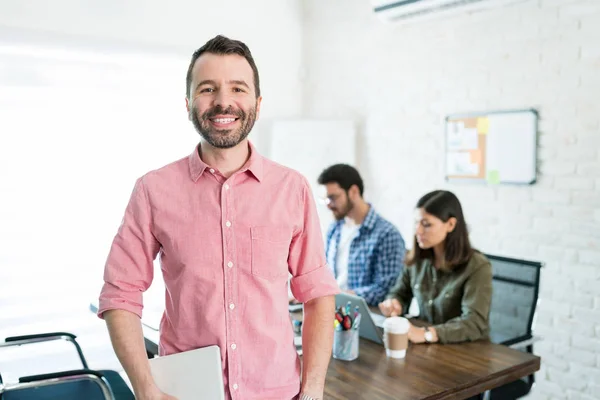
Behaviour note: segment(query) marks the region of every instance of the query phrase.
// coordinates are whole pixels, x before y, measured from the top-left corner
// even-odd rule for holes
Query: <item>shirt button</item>
[[[232,345],[231,343],[231,349],[234,350],[235,350],[237,346],[236,345],[234,342]]]
[[[224,185],[225,190],[229,190],[229,185],[227,184]]]
[[[237,390],[239,386],[237,385],[239,384],[233,384],[233,389],[236,390]]]
[[[433,300],[431,298],[428,302],[429,305],[432,305],[433,304]]]
[[[216,173],[215,172],[215,170],[211,168],[210,170],[209,168],[209,172],[212,174]]]
[[[224,224],[228,227],[230,227],[231,226],[231,222],[230,221],[226,221],[226,224]]]
[[[227,265],[230,269],[231,268],[233,267],[233,262],[229,261]]]
[[[235,307],[235,306],[232,302],[229,306],[229,307],[232,311]]]

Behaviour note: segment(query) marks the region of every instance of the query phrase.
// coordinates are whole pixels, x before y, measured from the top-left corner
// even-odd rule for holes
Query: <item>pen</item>
[[[361,314],[358,314],[354,321],[353,328],[354,330],[358,330],[359,328],[360,323],[361,319]]]

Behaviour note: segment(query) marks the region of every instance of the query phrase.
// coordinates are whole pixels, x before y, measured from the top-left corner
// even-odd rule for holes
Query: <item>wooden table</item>
[[[365,339],[361,339],[358,359],[349,362],[332,359],[329,368],[326,380],[325,399],[380,400],[395,399],[418,400],[451,399],[465,399],[531,374],[540,369],[540,357],[484,341],[453,345],[428,344],[410,345],[405,359],[392,359],[387,357],[383,347]]]
[[[406,357],[399,360],[386,357],[384,346],[360,338],[359,358],[353,361],[342,361],[331,358],[326,381],[324,400],[411,400],[466,399],[538,371],[540,367],[540,357],[485,341],[452,345],[431,344],[409,345]],[[158,330],[143,325],[146,347],[150,344],[154,354],[158,353],[157,348],[159,337]],[[291,313],[294,318],[302,319],[301,313]],[[97,305],[91,303],[92,312],[97,312]],[[415,325],[423,325],[419,321],[412,320]]]

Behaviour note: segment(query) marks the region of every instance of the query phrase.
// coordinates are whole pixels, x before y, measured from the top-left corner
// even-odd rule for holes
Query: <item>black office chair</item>
[[[71,342],[75,347],[84,369],[64,371],[46,374],[21,377],[18,383],[3,383],[0,374],[0,400],[79,400],[83,399],[90,400],[134,400],[134,395],[121,377],[116,371],[104,370],[100,371],[90,370],[79,345],[76,341],[76,335],[64,332],[53,332],[40,334],[10,337],[0,344],[0,348],[12,346],[18,346],[35,343],[58,340],[65,340]]]
[[[532,327],[538,299],[541,267],[542,263],[485,254],[491,263],[493,272],[493,294],[490,315],[490,337],[492,342],[512,347],[533,354],[533,345],[534,339]],[[506,400],[517,399],[529,393],[535,382],[534,374],[492,390],[487,397],[493,400]]]

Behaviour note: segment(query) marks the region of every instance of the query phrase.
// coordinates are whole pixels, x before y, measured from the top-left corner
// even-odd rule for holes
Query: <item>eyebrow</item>
[[[200,87],[204,85],[210,85],[217,86],[217,85],[216,81],[212,80],[204,80],[200,82],[199,82],[197,86],[196,85],[196,90]],[[249,89],[249,85],[243,80],[231,80],[226,83],[243,86]]]

